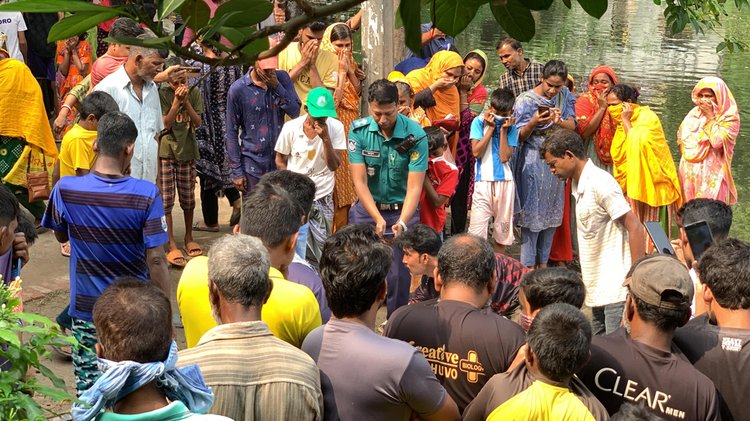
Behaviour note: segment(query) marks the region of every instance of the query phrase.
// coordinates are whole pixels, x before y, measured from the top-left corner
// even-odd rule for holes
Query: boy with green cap
[[[308,176],[313,180],[316,186],[315,200],[307,224],[300,228],[296,251],[299,256],[308,260],[317,267],[324,241],[330,235],[333,221],[333,202],[334,172],[340,164],[342,151],[346,148],[345,130],[342,123],[336,119],[335,103],[332,94],[327,88],[320,87],[310,90],[305,103],[306,114],[284,124],[275,147],[277,169],[281,170],[285,169]]]

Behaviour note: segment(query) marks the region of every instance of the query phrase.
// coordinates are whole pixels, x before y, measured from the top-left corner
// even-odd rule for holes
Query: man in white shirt
[[[161,105],[157,86],[153,81],[156,74],[162,70],[164,59],[160,54],[159,50],[140,47],[131,46],[129,51],[128,60],[123,66],[105,78],[95,87],[94,91],[103,91],[111,95],[117,103],[121,111],[127,114],[135,123],[138,129],[138,136],[135,144],[134,155],[131,162],[131,177],[156,182],[158,155],[158,135],[164,128],[161,111]],[[152,33],[146,33],[136,37],[143,40],[156,38]]]
[[[285,169],[308,176],[315,182],[316,188],[315,199],[307,226],[311,235],[304,234],[307,239],[303,238],[302,227],[298,242],[303,248],[307,244],[309,252],[302,250],[299,254],[315,263],[319,261],[324,240],[330,235],[333,221],[333,202],[334,172],[340,164],[342,151],[346,148],[345,130],[342,123],[336,119],[335,103],[332,95],[327,88],[319,87],[311,90],[307,97],[305,107],[308,113],[286,123],[282,129],[275,147],[277,169]]]
[[[592,329],[594,334],[608,334],[614,331],[621,325],[627,289],[622,286],[632,262],[644,255],[645,240],[642,226],[625,199],[621,189],[616,181],[610,174],[594,165],[586,156],[581,137],[572,130],[560,129],[547,137],[540,150],[553,174],[563,179],[573,179],[572,193],[576,200],[576,210],[577,231],[582,278],[586,288],[585,304],[592,309]]]
[[[11,58],[14,58],[25,63],[25,58],[27,54],[27,43],[25,35],[27,28],[23,17],[20,12],[0,12],[0,33],[4,33],[7,37],[6,46]]]

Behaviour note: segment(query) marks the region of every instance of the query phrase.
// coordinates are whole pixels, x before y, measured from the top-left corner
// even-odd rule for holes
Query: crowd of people
[[[78,399],[72,406],[73,419],[394,420],[613,419],[742,420],[750,376],[750,244],[728,236],[737,192],[730,167],[740,124],[738,107],[726,83],[714,76],[701,79],[692,91],[693,107],[676,134],[682,160],[676,166],[658,115],[639,102],[640,90],[619,80],[612,67],[595,67],[578,97],[564,61],[530,61],[518,40],[502,38],[495,53],[506,70],[492,91],[484,85],[491,58],[478,49],[460,56],[451,38],[429,24],[422,27],[422,50],[405,58],[385,79],[371,80],[351,55],[360,14],[343,23],[308,22],[280,55],[244,66],[210,66],[153,48],[103,43],[105,35],[153,40],[156,35],[125,16],[99,25],[95,47],[81,34],[50,46],[25,33],[48,30],[59,15],[0,13],[0,85],[0,173],[0,272],[6,284],[28,259],[28,243],[17,227],[29,210],[39,231],[51,229],[69,263],[70,301],[56,321],[79,342],[71,352]],[[188,347],[180,350],[174,340],[169,266],[182,269],[175,296]],[[221,232],[220,197],[230,202],[232,231],[210,245],[196,242],[192,231]],[[180,35],[180,44],[210,59],[224,54],[211,46],[227,39],[204,40],[191,29]],[[698,251],[685,227],[705,224],[713,237]],[[294,14],[291,5],[275,0],[273,13],[263,25],[283,22]],[[645,223],[655,223],[672,242],[666,251],[646,234]],[[182,211],[184,234],[171,215],[177,198]],[[197,183],[203,220],[194,222]],[[205,0],[213,15],[222,1]],[[24,19],[38,19],[38,27],[26,26]],[[386,321],[377,321],[383,305]]]

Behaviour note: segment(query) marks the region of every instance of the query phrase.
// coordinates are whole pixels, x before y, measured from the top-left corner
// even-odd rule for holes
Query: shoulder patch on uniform
[[[419,152],[417,151],[413,151],[410,155],[410,160],[413,161],[418,160],[420,156]]]
[[[351,152],[356,152],[357,148],[357,144],[355,140],[349,140],[348,143],[348,150]]]
[[[369,118],[362,118],[356,120],[352,123],[352,127],[354,128],[358,128],[363,127],[369,124],[368,119]]]

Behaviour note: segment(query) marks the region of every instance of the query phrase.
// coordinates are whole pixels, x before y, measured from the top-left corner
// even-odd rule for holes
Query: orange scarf
[[[595,88],[592,81],[595,76],[604,73],[609,77],[613,85],[617,85],[617,78],[613,69],[607,66],[598,66],[591,72],[588,83],[588,91],[577,99],[576,104],[576,114],[578,119],[576,129],[579,134],[583,133],[588,126],[592,117],[599,109],[597,97],[598,92]],[[612,165],[612,158],[610,151],[612,140],[618,125],[612,119],[608,112],[605,112],[599,126],[598,130],[594,132],[593,139],[596,153],[599,159],[603,164]]]

